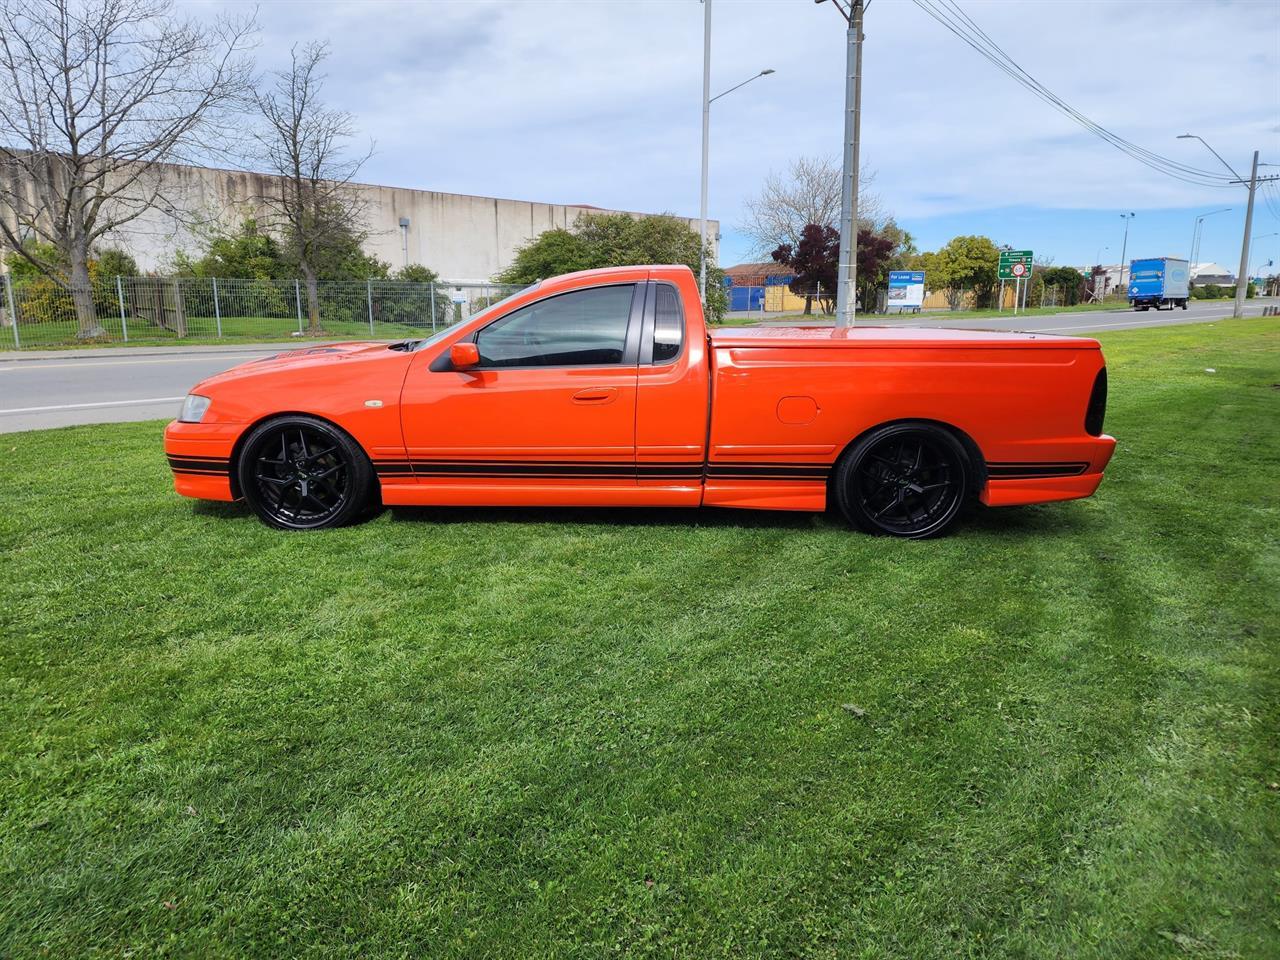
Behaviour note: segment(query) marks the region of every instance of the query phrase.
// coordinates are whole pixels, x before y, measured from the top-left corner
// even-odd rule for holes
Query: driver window
[[[481,367],[606,365],[622,363],[634,286],[627,284],[581,290],[549,298],[516,311],[482,329],[476,337]]]

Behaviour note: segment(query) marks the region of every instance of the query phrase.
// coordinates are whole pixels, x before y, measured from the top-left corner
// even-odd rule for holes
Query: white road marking
[[[36,407],[0,409],[0,414],[16,414],[97,408],[177,402],[184,400],[183,396],[97,402]]]
[[[1106,324],[1099,324],[1062,327],[1041,328],[1036,332],[1068,332],[1117,329],[1128,327],[1159,327],[1171,325],[1187,325],[1202,322],[1209,322],[1230,318],[1230,314],[1186,317],[1158,320],[1154,319]]]

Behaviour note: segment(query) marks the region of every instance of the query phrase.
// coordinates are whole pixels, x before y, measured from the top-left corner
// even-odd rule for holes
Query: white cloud
[[[698,204],[702,7],[696,0],[436,2],[319,2],[266,4],[261,11],[264,65],[278,64],[294,41],[326,38],[333,46],[328,97],[358,115],[361,129],[379,145],[363,179],[451,191],[695,214]],[[867,17],[862,156],[878,171],[876,186],[889,209],[906,218],[1024,204],[1063,208],[1157,208],[1218,202],[1222,192],[1181,183],[1142,167],[1042,104],[906,0],[873,0]],[[1217,163],[1198,143],[1173,139],[1187,130],[1203,135],[1240,170],[1254,148],[1280,163],[1280,4],[1268,2],[1030,2],[959,0],[986,32],[1037,78],[1092,119],[1160,154],[1212,169]],[[714,0],[713,93],[768,66],[777,70],[713,106],[712,215],[732,225],[766,173],[802,153],[838,153],[842,128],[844,24],[831,5],[798,0]],[[208,0],[191,9],[244,6]]]

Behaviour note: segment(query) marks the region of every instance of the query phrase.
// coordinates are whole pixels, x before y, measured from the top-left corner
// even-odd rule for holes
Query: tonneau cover
[[[1025,348],[1033,345],[1038,348],[1092,349],[1099,346],[1095,339],[1047,334],[943,328],[916,328],[873,326],[858,326],[842,330],[824,326],[711,327],[710,334],[714,347],[792,348],[841,347],[883,348],[888,347],[929,348]]]

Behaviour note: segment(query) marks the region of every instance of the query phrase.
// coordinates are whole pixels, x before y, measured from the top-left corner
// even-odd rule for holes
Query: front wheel
[[[340,526],[360,516],[368,505],[373,481],[372,468],[361,447],[343,431],[320,419],[304,416],[286,416],[269,421],[255,428],[244,444],[238,463],[239,486],[254,512],[268,525],[282,529],[311,530]]]
[[[865,531],[915,539],[934,537],[946,532],[959,516],[971,490],[973,466],[965,447],[952,433],[936,425],[917,421],[881,426],[859,441],[842,459],[835,474],[836,501],[848,521]]]

